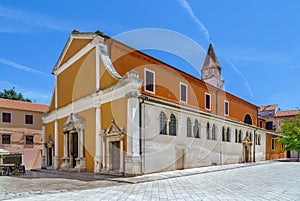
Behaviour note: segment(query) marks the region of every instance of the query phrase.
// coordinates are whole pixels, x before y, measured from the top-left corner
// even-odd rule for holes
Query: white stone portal
[[[102,131],[101,135],[102,137],[102,147],[103,157],[102,172],[116,174],[124,174],[124,140],[125,132],[124,128],[120,128],[116,125],[114,120],[112,119],[110,125],[106,131]]]
[[[78,171],[85,171],[86,169],[86,160],[84,154],[84,119],[73,113],[71,113],[67,120],[63,125],[64,139],[64,156],[63,154],[61,169],[71,170]]]

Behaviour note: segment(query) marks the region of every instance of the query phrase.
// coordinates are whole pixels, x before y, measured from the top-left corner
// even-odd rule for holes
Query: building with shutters
[[[32,103],[21,101],[12,100],[4,99],[0,98],[0,148],[7,150],[11,153],[23,153],[23,163],[26,169],[30,169],[41,168],[41,160],[42,138],[42,114],[48,110],[48,106],[46,105]]]

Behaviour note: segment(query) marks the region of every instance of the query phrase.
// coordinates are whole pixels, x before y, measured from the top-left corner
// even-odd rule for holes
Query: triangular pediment
[[[97,34],[91,32],[87,33],[80,33],[77,31],[73,31],[68,40],[57,62],[53,70],[53,74],[56,71],[65,63],[77,53],[94,39],[97,35]]]
[[[111,121],[111,122],[110,126],[108,128],[105,133],[106,135],[113,134],[122,134],[124,133],[124,129],[122,126],[121,128],[117,126],[113,118]]]
[[[83,129],[85,120],[76,114],[75,113],[71,113],[66,121],[63,125],[63,128],[64,132],[65,132],[78,129],[79,128]]]

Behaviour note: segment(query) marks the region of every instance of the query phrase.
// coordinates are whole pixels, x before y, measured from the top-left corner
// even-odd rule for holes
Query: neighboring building
[[[4,99],[0,99],[0,148],[7,150],[11,153],[23,153],[23,163],[26,169],[39,168],[41,167],[41,159],[42,137],[42,114],[48,110],[48,106],[46,105],[36,104],[27,102]]]
[[[55,78],[54,92],[49,111],[44,118],[43,139],[45,143],[43,150],[43,167],[48,168],[75,171],[103,172],[112,174],[116,173],[130,175],[136,175],[148,173],[205,166],[265,160],[265,150],[266,130],[257,127],[258,119],[258,107],[229,93],[223,91],[224,82],[221,78],[221,68],[211,44],[202,69],[205,75],[202,81],[152,57],[109,38],[101,33],[81,33],[77,31],[73,31],[53,71]]]
[[[292,157],[296,157],[297,153],[295,152],[290,153],[288,150],[288,152],[284,152],[282,146],[280,142],[275,139],[278,137],[282,137],[280,129],[283,120],[287,120],[286,121],[294,119],[296,116],[300,111],[300,110],[292,110],[280,111],[277,104],[273,104],[275,105],[261,106],[259,109],[259,117],[265,121],[265,127],[267,131],[268,129],[266,140],[266,158],[267,160],[271,160],[288,157],[288,158]]]

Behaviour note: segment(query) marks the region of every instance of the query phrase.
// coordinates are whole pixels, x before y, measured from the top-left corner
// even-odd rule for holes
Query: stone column
[[[55,149],[54,156],[53,167],[54,169],[58,169],[58,145],[59,145],[58,142],[58,121],[56,118],[54,125],[54,139],[55,137],[54,142],[55,140],[54,146],[55,144],[54,149]]]
[[[103,162],[102,167],[102,171],[105,172],[106,170],[106,165],[107,167],[106,162],[106,145],[105,147],[106,143],[105,136],[104,137],[105,133],[106,132],[102,131],[102,136],[103,134],[102,141],[102,164]]]
[[[122,140],[120,142],[120,173],[123,173],[124,171],[124,154],[123,150],[124,144],[123,146],[124,142],[123,137]]]
[[[46,152],[46,141],[45,137],[46,139],[45,130],[45,125],[43,122],[42,127],[42,157],[41,166],[44,167],[46,166],[46,162],[45,158]]]
[[[95,144],[96,148],[95,148],[94,165],[94,171],[95,173],[99,173],[101,170],[101,153],[102,139],[100,135],[101,129],[101,110],[98,106],[96,109],[96,118],[95,122],[96,126],[95,131],[95,138],[96,142]]]
[[[125,175],[131,176],[140,175],[141,175],[141,169],[142,165],[140,153],[140,138],[139,134],[140,130],[139,125],[139,109],[138,91],[132,91],[126,95],[127,99],[127,153],[125,161]]]
[[[68,142],[69,132],[64,132],[64,154],[62,159],[63,163],[61,167],[62,168],[68,168],[69,166],[69,147]]]
[[[78,152],[79,154],[77,159],[75,159],[76,161],[76,167],[74,168],[77,168],[79,172],[80,171],[85,171],[86,167],[86,160],[84,154],[84,128],[80,127],[79,127],[75,130],[77,130],[78,138],[79,139],[78,142]]]
[[[110,155],[109,148],[109,142],[106,140],[105,146],[106,150],[106,171],[110,171],[111,165]]]

